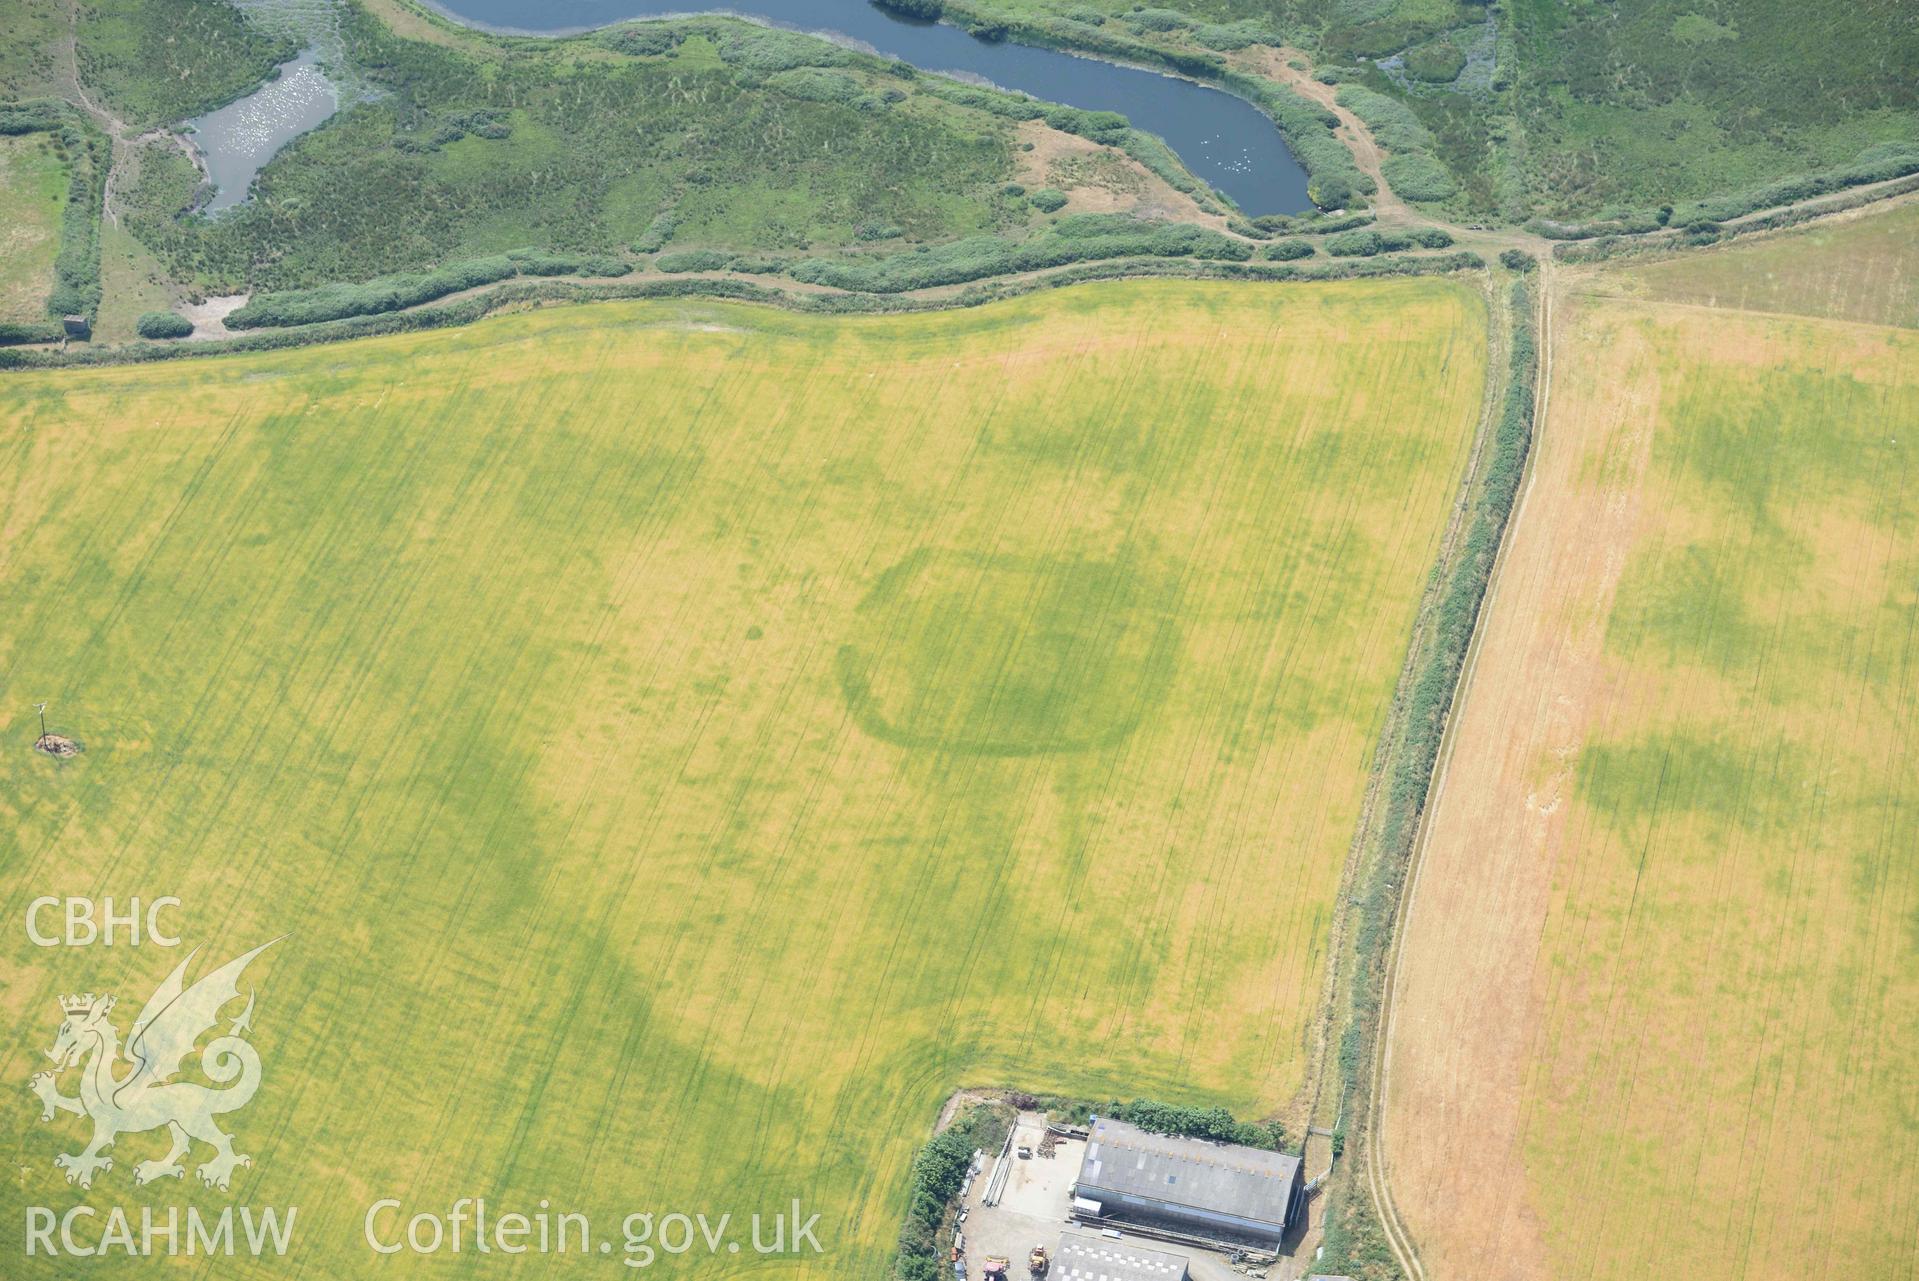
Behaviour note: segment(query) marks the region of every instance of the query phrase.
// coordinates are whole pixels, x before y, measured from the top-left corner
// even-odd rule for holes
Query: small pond
[[[339,94],[318,65],[318,53],[311,48],[279,68],[280,74],[250,95],[188,122],[189,137],[217,190],[204,209],[213,214],[243,202],[257,173],[286,143],[319,125],[339,108]]]

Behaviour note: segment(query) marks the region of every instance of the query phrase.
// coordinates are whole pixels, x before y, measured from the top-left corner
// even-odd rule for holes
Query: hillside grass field
[[[59,247],[60,228],[69,182],[69,171],[44,134],[34,133],[0,137],[0,321],[44,322],[46,302],[54,284],[54,259]]]
[[[1485,304],[1461,282],[1412,280],[1273,287],[1172,281],[1093,284],[955,313],[836,320],[719,303],[609,303],[495,318],[468,328],[257,355],[11,377],[0,402],[0,589],[12,616],[0,637],[0,916],[18,922],[36,895],[179,896],[178,931],[208,965],[290,932],[251,972],[266,1085],[232,1126],[255,1162],[224,1195],[186,1181],[135,1195],[129,1171],[161,1138],[128,1136],[89,1194],[67,1188],[50,1158],[82,1145],[78,1118],[43,1127],[26,1092],[0,1112],[0,1143],[27,1167],[0,1187],[0,1213],[28,1204],[298,1205],[301,1275],[396,1276],[361,1241],[362,1215],[381,1196],[442,1214],[458,1196],[587,1212],[602,1238],[631,1210],[750,1213],[805,1202],[828,1249],[803,1274],[881,1277],[906,1204],[908,1163],[950,1090],[989,1083],[1276,1111],[1300,1087],[1336,894],[1377,739],[1464,467],[1486,380]],[[63,991],[113,991],[134,1010],[185,949],[42,949],[6,932],[0,1063],[16,1084],[46,1065]],[[555,1260],[462,1254],[418,1265],[442,1275],[554,1276]],[[63,763],[30,751],[38,700],[85,752]],[[692,1254],[669,1270],[734,1275],[759,1261]],[[286,1275],[273,1259],[230,1275]]]
[[[1919,1259],[1919,694],[1919,334],[1904,328],[1589,296],[1568,298],[1536,476],[1501,575],[1416,884],[1399,976],[1386,1136],[1395,1189],[1432,1276],[1627,1278],[1656,1272],[1706,1279],[1914,1275]],[[1765,299],[1779,274],[1810,282],[1833,237],[1876,234],[1866,222],[1693,260],[1762,272],[1735,297]],[[1842,273],[1811,292],[1820,299],[1860,290],[1853,313],[1885,298],[1877,280]],[[1789,266],[1794,246],[1814,265]]]

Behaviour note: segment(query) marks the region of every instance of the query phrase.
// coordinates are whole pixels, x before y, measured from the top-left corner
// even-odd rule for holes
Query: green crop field
[[[1559,868],[1540,962],[1549,994],[1527,1151],[1560,1273],[1629,1277],[1662,1265],[1699,1278],[1783,1274],[1785,1259],[1816,1261],[1836,1274],[1898,1276],[1919,1264],[1919,865],[1916,625],[1919,621],[1919,343],[1911,333],[1720,313],[1673,316],[1615,303],[1581,327],[1582,358],[1566,384],[1609,399],[1612,387],[1660,388],[1637,529],[1603,631],[1612,696],[1596,699],[1573,785],[1578,855]],[[1634,414],[1591,444],[1588,477],[1618,476],[1640,424]],[[1657,1239],[1625,1240],[1597,1209],[1613,1197],[1635,1199],[1662,1222]]]
[[[1422,864],[1398,996],[1390,1150],[1396,1185],[1433,1276],[1493,1258],[1511,1278],[1913,1276],[1919,1259],[1919,603],[1919,332],[1885,325],[1605,296],[1656,282],[1764,304],[1785,301],[1774,280],[1797,280],[1799,304],[1857,316],[1886,304],[1883,276],[1910,277],[1913,256],[1888,252],[1906,215],[1893,213],[1654,266],[1595,273],[1562,304],[1550,407],[1531,491],[1507,554]],[[1881,247],[1880,272],[1862,274],[1836,245]]]
[[[270,354],[9,377],[1,386],[0,913],[17,923],[37,895],[176,897],[181,948],[40,948],[6,931],[0,1062],[20,1093],[0,1114],[5,1218],[27,1206],[296,1205],[299,1276],[415,1276],[362,1241],[362,1216],[381,1197],[442,1215],[458,1197],[590,1214],[596,1249],[631,1211],[771,1212],[801,1198],[827,1250],[804,1273],[879,1277],[905,1208],[908,1162],[947,1092],[970,1083],[1158,1097],[1268,1114],[1300,1087],[1335,895],[1377,737],[1464,464],[1487,373],[1481,296],[1454,281],[1268,286],[1168,282],[1095,284],[957,313],[841,320],[708,303],[615,303],[497,318],[469,328]],[[247,972],[266,1084],[228,1123],[253,1161],[223,1194],[187,1179],[134,1189],[131,1168],[165,1148],[158,1134],[126,1135],[88,1193],[68,1188],[51,1159],[83,1145],[79,1117],[43,1126],[24,1086],[55,1037],[60,992],[116,992],[124,1021],[192,945],[206,967],[289,933]],[[469,1252],[430,1274],[554,1276],[571,1264]],[[84,753],[62,762],[30,751],[39,700]],[[757,1258],[667,1259],[675,1271],[736,1274]],[[67,1275],[72,1263],[39,1257],[26,1275]],[[288,1276],[273,1259],[220,1275]]]
[[[0,137],[0,321],[45,321],[45,303],[54,283],[53,263],[59,245],[60,225],[68,187],[68,169],[44,134],[36,133]]]

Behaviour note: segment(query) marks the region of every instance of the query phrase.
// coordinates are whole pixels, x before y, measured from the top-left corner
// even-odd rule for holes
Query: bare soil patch
[[[1019,181],[1030,190],[1051,186],[1060,189],[1069,201],[1061,213],[1131,213],[1143,217],[1176,219],[1225,230],[1226,218],[1203,211],[1190,195],[1177,190],[1124,152],[1054,129],[1036,120],[1021,124],[1016,132],[1019,142],[1033,144],[1032,151],[1017,151]]]
[[[177,310],[196,327],[187,341],[202,341],[227,338],[235,336],[225,325],[225,318],[247,302],[250,294],[241,294],[210,297],[198,303],[184,303]]]

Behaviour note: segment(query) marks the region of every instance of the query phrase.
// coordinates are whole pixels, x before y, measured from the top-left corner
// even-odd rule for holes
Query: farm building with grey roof
[[[1276,1249],[1295,1217],[1305,1194],[1299,1157],[1254,1148],[1155,1134],[1121,1121],[1099,1118],[1092,1124],[1074,1193],[1083,1214],[1102,1222],[1120,1222],[1210,1241]]]

